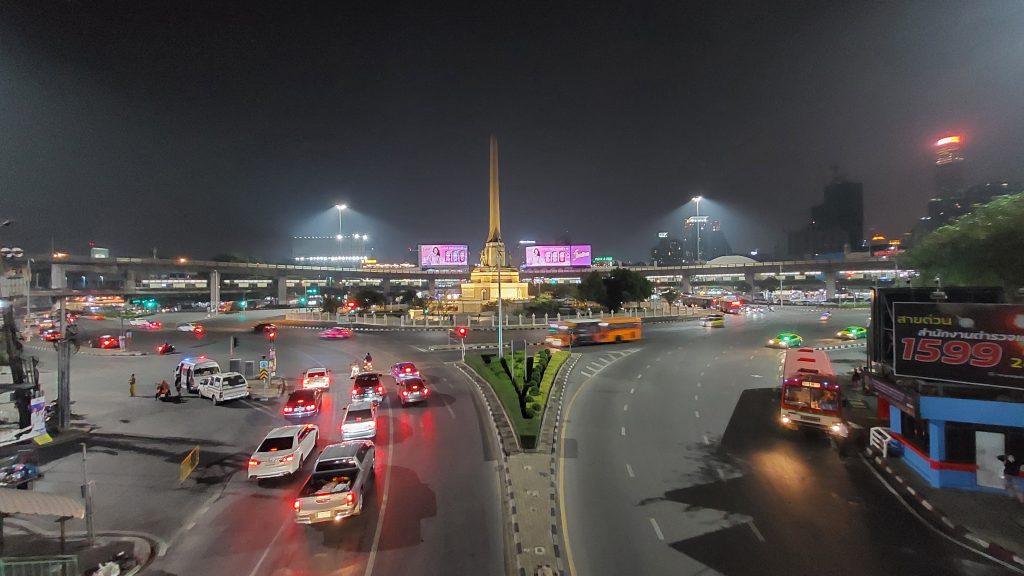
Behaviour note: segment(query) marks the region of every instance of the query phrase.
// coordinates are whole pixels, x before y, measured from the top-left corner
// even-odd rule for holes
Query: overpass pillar
[[[827,300],[835,299],[836,294],[837,274],[835,270],[824,272],[825,286],[825,296]]]
[[[285,277],[280,277],[276,279],[277,285],[277,300],[279,305],[287,305],[288,301],[288,294],[287,285],[288,279]]]
[[[218,270],[211,270],[209,274],[210,302],[210,314],[214,315],[218,313],[220,301],[220,287],[221,278]]]
[[[390,278],[385,277],[381,279],[380,288],[382,292],[386,297],[390,292]]]
[[[754,271],[747,271],[744,276],[744,280],[746,284],[750,286],[751,295],[755,293],[757,288],[755,283],[756,277]]]
[[[51,268],[50,289],[66,289],[67,287],[66,267],[62,264],[52,263]]]
[[[137,278],[135,270],[127,270],[125,273],[124,289],[126,293],[132,293],[136,291],[137,287]]]
[[[690,276],[684,274],[681,276],[680,287],[683,293],[692,293],[692,289],[691,280]]]

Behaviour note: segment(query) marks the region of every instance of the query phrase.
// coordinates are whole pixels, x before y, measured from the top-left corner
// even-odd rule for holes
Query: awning
[[[85,515],[84,505],[76,499],[64,496],[9,488],[0,488],[0,514],[7,515],[20,514],[50,516],[82,519]]]

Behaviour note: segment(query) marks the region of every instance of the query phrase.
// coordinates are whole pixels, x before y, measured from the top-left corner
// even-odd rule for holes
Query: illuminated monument
[[[506,265],[506,253],[500,230],[500,206],[498,164],[498,150],[496,138],[492,135],[490,143],[489,224],[488,237],[480,257],[480,264],[471,271],[470,281],[461,285],[462,312],[480,312],[484,304],[497,301],[499,294],[502,300],[524,300],[528,298],[528,284],[519,281],[519,274],[517,269]]]

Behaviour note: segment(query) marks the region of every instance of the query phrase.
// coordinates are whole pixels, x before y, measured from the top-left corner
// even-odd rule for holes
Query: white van
[[[182,359],[178,364],[175,369],[172,377],[175,387],[184,386],[189,393],[198,393],[198,383],[201,378],[207,376],[220,373],[221,369],[218,363],[204,356],[190,357]]]
[[[249,397],[248,382],[239,372],[226,372],[206,376],[198,380],[197,391],[200,398],[209,398],[216,405],[222,402]]]

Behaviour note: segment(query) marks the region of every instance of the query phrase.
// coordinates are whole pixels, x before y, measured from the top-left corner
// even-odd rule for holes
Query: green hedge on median
[[[525,383],[521,382],[524,377],[522,371],[518,369],[522,358],[522,353],[517,359],[515,372],[518,382],[513,384],[496,356],[489,355],[490,363],[482,354],[467,355],[466,364],[479,374],[495,391],[511,421],[512,425],[519,437],[523,448],[531,449],[536,447],[544,412],[552,385],[560,367],[571,354],[561,350],[552,354],[547,350],[543,350],[534,356],[533,377]],[[520,401],[520,392],[524,392],[525,411]]]

